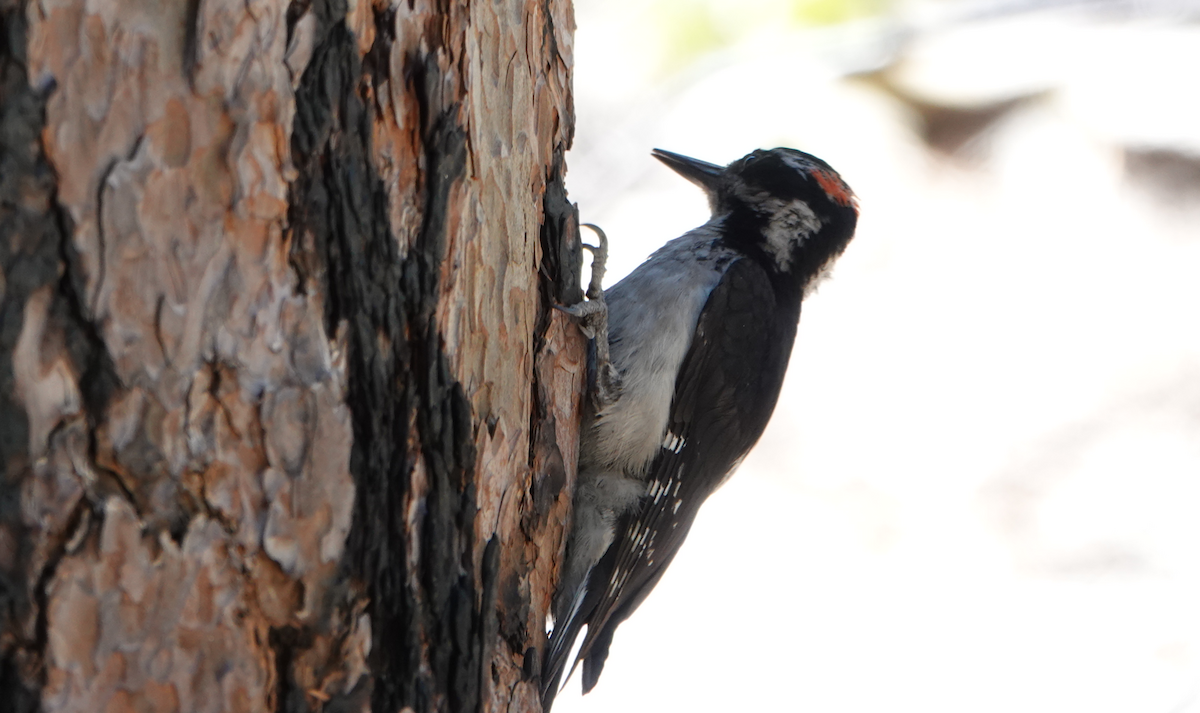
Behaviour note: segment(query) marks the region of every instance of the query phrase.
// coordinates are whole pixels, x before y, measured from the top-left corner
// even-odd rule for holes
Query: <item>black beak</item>
[[[707,192],[712,193],[716,191],[724,167],[660,149],[653,149],[652,155],[672,169]]]

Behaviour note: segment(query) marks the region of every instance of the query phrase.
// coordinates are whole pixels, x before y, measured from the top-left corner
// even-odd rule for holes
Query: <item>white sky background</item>
[[[576,149],[569,154],[568,187],[584,221],[602,224],[611,239],[610,286],[656,247],[708,218],[701,193],[648,156],[655,146],[723,164],[759,147],[787,145],[817,154],[839,170],[861,199],[858,234],[829,281],[806,303],[783,396],[766,436],[735,477],[707,503],[681,554],[647,602],[619,630],[598,688],[581,699],[577,676],[558,697],[554,711],[834,711],[1200,713],[1200,178],[1169,196],[1130,176],[1122,149],[1150,147],[1200,155],[1200,27],[1153,17],[1123,22],[1058,11],[943,24],[949,5],[917,5],[885,22],[806,34],[787,24],[782,2],[650,4],[633,0],[576,0]],[[933,103],[966,107],[1027,95],[1037,97],[998,121],[963,157],[937,153],[921,142],[911,108],[848,72],[903,57],[892,70],[893,85]],[[671,13],[709,12],[733,43],[666,73],[658,33],[673,22]]]

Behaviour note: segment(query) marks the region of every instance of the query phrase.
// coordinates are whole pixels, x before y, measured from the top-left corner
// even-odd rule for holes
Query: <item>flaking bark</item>
[[[569,1],[477,3],[214,0],[165,3],[0,0],[0,460],[0,710],[537,711],[538,658],[569,505],[585,366],[582,337],[552,305],[580,300],[576,217],[561,185],[573,122],[570,92],[572,17]]]

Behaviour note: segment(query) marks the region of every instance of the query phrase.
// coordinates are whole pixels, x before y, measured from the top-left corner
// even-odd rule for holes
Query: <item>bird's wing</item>
[[[577,659],[584,661],[583,690],[589,692],[600,675],[615,628],[635,610],[655,586],[683,542],[702,502],[721,484],[759,438],[774,407],[795,336],[800,302],[792,309],[778,304],[766,271],[748,258],[732,263],[705,303],[691,344],[677,375],[667,432],[648,474],[648,492],[639,506],[621,518],[615,543],[593,569],[588,582],[588,630]]]

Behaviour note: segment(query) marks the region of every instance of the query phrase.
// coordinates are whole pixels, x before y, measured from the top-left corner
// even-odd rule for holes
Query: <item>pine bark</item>
[[[0,538],[0,709],[7,711],[535,711],[545,614],[559,563],[576,457],[578,414],[586,377],[583,336],[552,304],[579,301],[577,219],[563,187],[564,154],[571,141],[572,12],[569,0],[398,0],[186,0],[0,0]]]

